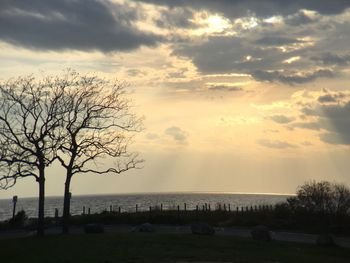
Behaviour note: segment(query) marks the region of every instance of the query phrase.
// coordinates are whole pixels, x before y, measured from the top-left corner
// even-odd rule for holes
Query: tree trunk
[[[70,200],[71,202],[70,188],[71,176],[69,175],[67,175],[65,184],[64,193],[63,215],[62,220],[63,227],[62,229],[62,233],[65,234],[69,233],[69,228],[70,210]]]
[[[45,236],[44,235],[44,223],[45,217],[44,213],[45,197],[45,179],[43,175],[41,175],[39,178],[38,182],[39,184],[39,199],[38,216],[37,235],[39,237]],[[42,172],[39,173],[42,174],[44,173]]]

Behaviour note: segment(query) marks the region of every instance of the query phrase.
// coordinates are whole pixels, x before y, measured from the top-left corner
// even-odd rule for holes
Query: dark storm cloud
[[[175,126],[173,126],[168,128],[167,128],[164,133],[169,136],[173,138],[177,143],[182,144],[187,144],[187,133],[180,128]]]
[[[314,81],[319,78],[332,78],[345,67],[349,64],[350,58],[341,54],[334,54],[333,50],[348,51],[349,23],[341,23],[333,16],[328,21],[323,19],[325,15],[333,15],[341,13],[350,6],[350,1],[338,0],[334,1],[318,0],[268,0],[264,1],[256,0],[221,0],[216,1],[202,0],[173,0],[169,1],[141,0],[141,1],[169,7],[167,12],[178,13],[182,8],[189,13],[179,14],[179,22],[171,23],[180,27],[188,27],[191,19],[191,11],[207,10],[212,14],[220,13],[233,22],[236,18],[252,17],[261,18],[268,18],[272,16],[281,15],[283,19],[277,25],[263,20],[258,20],[258,25],[246,28],[239,26],[241,22],[237,20],[232,31],[226,31],[235,35],[212,35],[195,42],[188,39],[184,41],[173,41],[173,54],[190,59],[201,74],[241,73],[251,75],[256,81],[280,82],[289,85],[299,85]],[[316,12],[310,12],[305,10],[312,10]]]
[[[260,17],[268,17],[274,15],[284,15],[282,16],[293,14],[302,9],[304,9],[316,11],[321,14],[337,14],[341,13],[350,6],[350,1],[346,0],[268,0],[213,0],[140,0],[136,1],[151,3],[159,5],[171,7],[171,8],[178,7],[190,7],[196,9],[196,10],[203,9],[209,10],[213,12],[219,12],[225,14],[225,16],[232,18],[241,17],[247,15],[248,12],[253,13]]]
[[[339,55],[334,53],[327,52],[317,57],[312,57],[313,60],[322,62],[325,65],[348,66],[350,62],[350,55],[348,54]]]
[[[142,45],[152,46],[156,44],[159,39],[154,35],[142,32],[132,26],[131,22],[137,19],[138,14],[136,10],[131,8],[127,5],[113,3],[109,1],[89,0],[52,0],[48,1],[34,0],[30,1],[24,0],[2,0],[0,3],[0,40],[11,44],[33,49],[56,50],[74,49],[75,50],[98,50],[105,52],[120,50],[129,50],[137,48]]]
[[[274,116],[270,116],[269,119],[270,119],[277,123],[283,124],[292,122],[294,119],[294,117],[290,117],[283,115],[272,115]]]
[[[320,130],[322,128],[320,124],[317,122],[296,122],[294,123],[288,127],[292,129],[294,128],[298,128],[314,130]]]
[[[279,46],[288,45],[296,43],[301,43],[304,41],[299,41],[301,40],[286,37],[274,36],[265,36],[267,37],[263,37],[255,41],[255,43],[259,45],[274,46]]]
[[[268,71],[258,70],[252,73],[253,78],[260,81],[276,82],[280,82],[285,83],[290,85],[297,84],[301,84],[305,83],[310,82],[318,78],[330,78],[334,76],[334,72],[328,69],[322,69],[320,70],[315,70],[317,71],[302,74],[290,73],[292,74],[284,73],[283,73],[279,71]]]
[[[282,61],[290,57],[291,55],[287,53],[283,53],[276,49],[264,49],[254,43],[249,37],[245,38],[230,36],[215,36],[213,37],[209,37],[208,40],[202,43],[194,44],[181,44],[174,47],[174,54],[190,58],[199,70],[204,73],[223,73],[238,72],[250,74],[252,72],[256,70],[273,69],[278,69]],[[251,59],[247,60],[247,56],[251,56]],[[288,65],[284,65],[286,68]]]
[[[301,50],[300,51],[284,52],[277,48],[263,48],[266,46],[276,46],[292,44],[301,42],[294,38],[266,36],[254,41],[248,37],[244,38],[239,37],[216,36],[209,37],[207,41],[197,44],[182,44],[174,48],[174,54],[181,56],[185,56],[191,59],[201,73],[223,73],[238,72],[248,74],[258,81],[279,82],[284,83],[289,85],[302,84],[316,80],[318,78],[332,78],[335,74],[331,69],[319,69],[311,70],[305,73],[305,67],[297,67],[298,63],[284,63],[284,61],[294,56],[302,56],[305,51]],[[314,66],[312,62],[302,58],[304,62],[304,66]],[[254,42],[261,42],[259,46]]]
[[[345,98],[346,95],[345,94],[340,92],[341,93],[331,94],[326,94],[318,97],[318,102],[323,103],[333,102],[337,102],[338,98],[339,99]]]
[[[334,102],[336,101],[336,97],[335,99],[331,94],[325,94],[327,95],[320,96],[318,99],[318,101],[322,103],[325,102]]]
[[[331,144],[337,144],[350,145],[350,104],[349,95],[347,95],[342,92],[335,92],[318,96],[315,100],[315,102],[301,109],[302,117],[307,121],[301,122],[297,122],[290,124],[289,128],[298,128],[323,131],[319,136],[322,141]]]
[[[327,132],[323,134],[319,137],[325,142],[332,144],[343,144],[350,145],[350,101],[349,101],[343,105],[339,104],[333,105],[322,105],[318,110],[319,114],[319,122]]]
[[[215,84],[217,85],[212,85],[207,89],[214,91],[218,91],[231,92],[242,91],[243,89],[241,87],[225,85],[223,84]]]
[[[192,28],[197,26],[190,20],[193,18],[194,11],[191,10],[187,8],[173,8],[171,9],[162,11],[161,13],[161,17],[155,21],[157,26],[161,27],[162,28],[171,28],[175,27],[186,28]]]
[[[297,148],[297,146],[284,141],[275,140],[259,139],[261,140],[257,140],[257,143],[262,146],[269,148],[278,149],[295,148]]]
[[[320,139],[325,142],[331,144],[346,145],[350,145],[350,134],[333,132],[331,133],[325,133],[320,135]]]
[[[145,72],[139,69],[135,69],[134,68],[126,70],[127,75],[132,77],[141,76],[141,77],[147,75],[147,72]]]
[[[317,18],[312,17],[303,11],[301,10],[296,13],[292,15],[287,16],[285,19],[285,23],[290,24],[288,25],[296,26],[308,24],[313,22],[317,21]]]
[[[231,37],[226,37],[220,36],[218,37],[210,37],[207,42],[191,45],[185,44],[175,47],[174,54],[189,57],[194,63],[201,72],[210,73],[231,72],[235,67],[235,63],[243,58],[251,49],[244,45],[244,39],[235,38]]]

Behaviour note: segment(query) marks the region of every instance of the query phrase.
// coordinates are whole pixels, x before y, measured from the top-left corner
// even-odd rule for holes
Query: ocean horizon
[[[290,193],[260,192],[246,192],[226,191],[162,191],[158,192],[132,192],[112,193],[108,193],[86,194],[79,194],[75,195],[72,192],[72,196],[80,197],[91,196],[101,196],[122,195],[147,195],[168,194],[233,194],[254,195],[270,195],[287,196],[291,196],[295,195],[294,193]],[[63,198],[63,195],[47,195],[44,197],[49,198]],[[22,196],[16,195],[20,198],[37,198],[37,196]],[[0,201],[3,200],[12,200],[12,196],[10,197],[0,197]]]
[[[158,206],[162,205],[165,210],[179,206],[183,210],[185,202],[188,210],[195,209],[197,205],[201,208],[204,204],[208,204],[213,208],[219,204],[223,204],[230,205],[231,209],[235,209],[241,207],[260,205],[273,205],[279,202],[285,201],[288,196],[292,196],[292,194],[269,193],[248,193],[226,192],[209,191],[201,192],[188,192],[185,191],[181,192],[163,192],[141,193],[96,194],[88,195],[73,195],[71,202],[71,215],[78,215],[82,213],[84,206],[87,211],[90,207],[91,213],[98,213],[103,211],[112,209],[116,211],[120,208],[122,212],[134,212],[137,204],[138,211],[144,211],[148,210],[150,206]],[[24,210],[29,217],[37,217],[37,197],[19,197],[17,204],[17,211]],[[63,196],[47,196],[45,206],[45,216],[54,216],[56,208],[62,215]],[[12,215],[12,199],[0,199],[0,221],[9,219]]]

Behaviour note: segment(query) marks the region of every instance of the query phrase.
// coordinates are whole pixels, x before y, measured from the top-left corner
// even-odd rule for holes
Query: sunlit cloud
[[[287,59],[282,62],[282,63],[286,63],[289,64],[297,61],[301,59],[301,57],[299,56],[294,56],[296,57],[292,57]]]
[[[252,186],[243,183],[248,172],[253,180],[269,176],[273,165],[275,175],[265,182],[265,191],[274,191],[274,183],[277,178],[286,183],[285,189],[296,185],[312,173],[328,178],[330,171],[349,182],[344,172],[335,172],[340,162],[342,171],[349,171],[347,150],[350,143],[349,103],[350,59],[350,1],[336,0],[283,1],[283,5],[273,0],[222,1],[200,0],[177,1],[171,0],[117,0],[109,1],[89,0],[87,5],[84,1],[51,0],[44,4],[34,1],[19,0],[0,2],[0,80],[21,75],[33,74],[40,77],[46,73],[59,74],[66,68],[72,68],[82,72],[93,72],[107,79],[118,79],[127,83],[129,95],[135,102],[135,111],[145,118],[145,131],[135,138],[135,148],[147,156],[146,168],[142,172],[144,184],[150,178],[163,178],[164,182],[175,182],[176,175],[187,169],[185,175],[192,183],[191,188],[198,189],[196,185],[202,176],[211,182],[212,174],[222,167],[222,190],[227,184],[234,189],[238,181],[249,190]],[[286,175],[286,167],[298,170],[298,179]],[[164,176],[164,167],[171,168],[172,177]],[[132,185],[134,179],[124,179]],[[208,165],[208,171],[201,166]]]
[[[221,34],[233,34],[233,32],[227,33],[229,32],[224,32],[232,28],[232,25],[229,19],[226,18],[217,14],[213,15],[205,13],[198,13],[195,19],[195,23],[200,27],[192,32],[195,35],[200,35]]]

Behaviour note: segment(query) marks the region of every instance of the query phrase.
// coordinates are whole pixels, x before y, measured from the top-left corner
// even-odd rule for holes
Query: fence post
[[[160,211],[163,211],[163,204],[161,204],[160,207]]]
[[[231,209],[230,204],[228,204],[228,210],[230,213]]]
[[[14,197],[13,195],[13,201],[12,199],[13,203],[13,212],[12,219],[14,220],[16,213],[16,206],[18,198],[19,197],[15,195]]]
[[[113,211],[112,205],[110,205],[110,213],[114,212]]]
[[[85,206],[83,206],[83,215],[85,215]]]
[[[119,205],[118,209],[119,215],[121,212],[121,207]]]
[[[208,210],[211,211],[211,207],[209,203],[208,206]]]
[[[184,211],[188,210],[187,209],[187,205],[188,204],[184,203]]]
[[[91,214],[91,210],[89,206],[88,211],[89,216]]]

